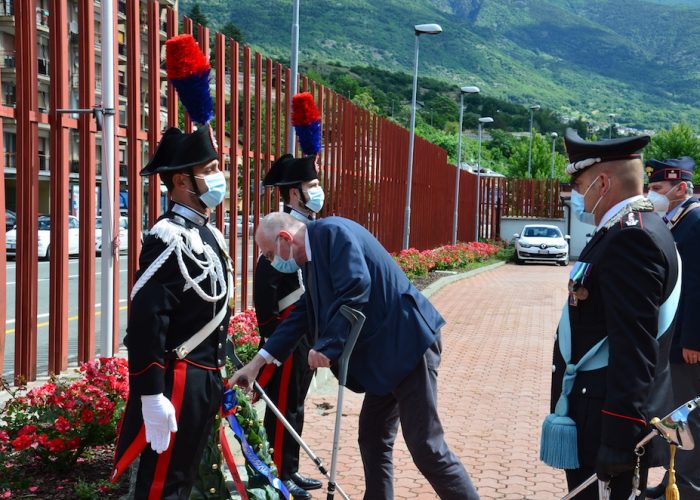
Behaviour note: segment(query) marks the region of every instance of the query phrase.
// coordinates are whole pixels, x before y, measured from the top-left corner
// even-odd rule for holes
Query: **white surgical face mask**
[[[296,273],[299,267],[294,258],[293,251],[293,247],[290,241],[290,255],[288,259],[282,259],[279,254],[280,254],[280,238],[277,241],[277,253],[274,257],[271,263],[272,267],[281,273],[290,274]]]

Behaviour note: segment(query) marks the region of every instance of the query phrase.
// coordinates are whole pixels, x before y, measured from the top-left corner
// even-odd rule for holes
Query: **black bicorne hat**
[[[567,128],[564,140],[567,154],[570,162],[566,169],[567,175],[573,175],[597,163],[629,159],[641,159],[641,150],[650,142],[650,137],[646,135],[598,141],[584,141],[574,129]]]
[[[279,158],[272,164],[270,169],[265,177],[263,182],[265,186],[284,186],[298,184],[318,179],[318,177],[315,166],[315,156],[308,156],[297,159],[290,154],[285,154]]]
[[[209,125],[205,123],[192,133],[184,133],[180,129],[173,127],[165,131],[152,158],[142,170],[139,175],[148,176],[158,173],[173,172],[208,163],[218,158],[216,144],[212,130]]]
[[[696,167],[696,162],[690,157],[684,156],[679,158],[662,160],[651,159],[645,163],[646,167],[645,169],[647,174],[649,183],[664,181],[682,180],[687,181],[692,181],[694,171]]]

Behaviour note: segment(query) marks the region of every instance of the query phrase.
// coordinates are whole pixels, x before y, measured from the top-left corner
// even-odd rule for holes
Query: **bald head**
[[[300,265],[304,264],[307,260],[305,248],[305,239],[306,225],[300,221],[288,214],[283,212],[273,212],[261,219],[256,232],[255,237],[256,242],[260,248],[262,254],[271,261],[273,260],[275,255],[279,255],[282,259],[288,259],[293,256],[296,262]]]

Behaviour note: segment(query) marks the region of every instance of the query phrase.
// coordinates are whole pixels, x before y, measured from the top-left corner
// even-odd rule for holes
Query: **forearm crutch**
[[[338,451],[341,425],[344,388],[346,384],[349,360],[366,318],[363,313],[346,305],[341,305],[340,312],[349,320],[351,327],[349,335],[342,353],[338,361],[338,381],[339,385],[338,390],[337,405],[333,443],[330,475],[328,485],[327,500],[333,500],[336,488],[340,491],[335,482]]]

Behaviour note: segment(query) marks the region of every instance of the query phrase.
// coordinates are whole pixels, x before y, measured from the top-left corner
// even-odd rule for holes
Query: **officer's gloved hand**
[[[596,460],[596,465],[595,469],[598,479],[605,481],[609,481],[614,477],[624,472],[633,470],[636,464],[637,459],[634,451],[614,449],[602,444],[599,449]]]
[[[170,432],[177,432],[177,425],[175,411],[171,401],[162,394],[146,395],[141,396],[142,412],[145,429],[146,441],[151,444],[152,449],[159,454],[168,449],[170,442]]]

